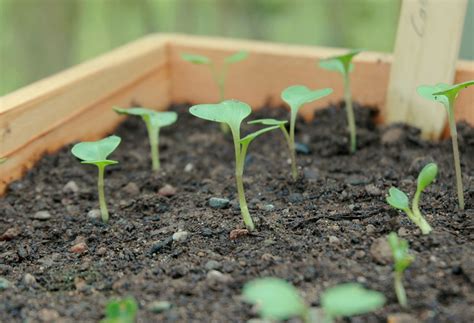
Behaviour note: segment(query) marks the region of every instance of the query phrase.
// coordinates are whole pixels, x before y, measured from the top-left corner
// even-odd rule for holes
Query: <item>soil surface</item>
[[[342,282],[358,282],[387,296],[386,306],[377,312],[345,320],[352,322],[384,322],[391,315],[404,313],[408,322],[474,322],[474,129],[462,124],[458,126],[464,177],[466,209],[461,212],[457,207],[450,139],[436,144],[422,140],[417,130],[406,126],[378,127],[374,123],[375,110],[357,107],[358,151],[353,155],[348,154],[345,111],[339,104],[318,112],[312,123],[297,122],[298,160],[300,180],[292,182],[287,149],[281,131],[261,135],[250,145],[244,176],[247,200],[259,231],[233,240],[229,238],[231,230],[243,227],[237,203],[234,176],[234,153],[231,139],[223,137],[218,124],[200,120],[188,114],[186,106],[173,106],[179,113],[178,123],[161,130],[160,147],[162,171],[152,175],[146,130],[141,120],[131,117],[114,132],[124,140],[111,158],[121,163],[107,168],[105,183],[111,221],[106,225],[96,218],[97,200],[95,166],[82,164],[70,154],[71,146],[44,158],[22,179],[10,185],[7,195],[0,199],[0,276],[4,278],[0,292],[0,321],[8,322],[96,322],[104,317],[104,307],[110,298],[132,295],[139,304],[138,322],[244,322],[256,316],[255,310],[241,299],[242,284],[256,277],[273,276],[284,278],[294,284],[310,306],[318,306],[322,290]],[[438,163],[440,170],[437,182],[428,187],[422,197],[421,209],[435,231],[424,237],[405,215],[390,208],[385,201],[385,193],[393,184],[413,196],[418,172],[429,160]],[[392,284],[392,262],[383,240],[392,230],[407,240],[416,259],[404,275],[410,308],[404,310],[397,303]],[[287,119],[288,111],[280,108],[260,110],[247,119],[272,116]],[[230,199],[229,207],[212,208],[208,202],[212,197]],[[172,306],[159,312],[156,301],[168,301]],[[244,124],[244,134],[253,128]]]

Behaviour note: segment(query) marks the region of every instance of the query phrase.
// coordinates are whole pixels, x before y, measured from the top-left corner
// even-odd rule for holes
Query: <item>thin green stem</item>
[[[407,299],[405,290],[403,284],[403,272],[397,272],[396,270],[394,278],[394,287],[399,304],[404,308],[408,307],[407,306]]]
[[[462,179],[461,167],[459,151],[458,144],[457,132],[454,113],[453,108],[453,103],[450,99],[450,106],[448,109],[448,114],[449,124],[451,136],[453,151],[454,162],[456,178],[456,182],[458,201],[460,210],[464,210],[465,205],[464,202],[463,184]]]
[[[295,125],[297,116],[297,112],[292,112],[296,109],[292,109],[290,121],[290,131],[289,136],[287,139],[290,151],[290,154],[292,162],[292,176],[294,181],[296,181],[298,177],[296,161],[295,137]]]
[[[103,165],[98,165],[98,187],[99,203],[101,212],[101,216],[104,223],[107,223],[109,218],[109,214],[105,198],[104,185],[104,174],[105,166]]]
[[[280,129],[281,129],[287,142],[289,150],[291,160],[292,176],[295,181],[297,178],[296,156],[294,145],[286,128],[285,125],[280,125]]]
[[[148,123],[147,122],[148,137],[149,135],[150,150],[152,162],[152,170],[157,172],[160,168],[159,153],[159,128],[154,128]]]
[[[239,156],[236,160],[236,180],[239,202],[240,208],[244,223],[246,227],[249,231],[253,231],[255,228],[254,224],[249,212],[248,207],[245,196],[243,181],[243,173],[245,161],[245,158],[248,146],[248,142],[247,144],[242,144]]]
[[[422,215],[419,209],[418,203],[419,199],[421,193],[417,191],[413,200],[412,210],[408,209],[404,210],[412,222],[418,226],[424,235],[429,234],[432,230],[431,226],[430,225],[425,219]]]
[[[350,153],[355,153],[357,145],[356,140],[356,127],[354,113],[352,104],[352,100],[350,84],[350,77],[348,73],[344,77],[344,92],[345,102],[347,117],[348,124],[350,135]]]

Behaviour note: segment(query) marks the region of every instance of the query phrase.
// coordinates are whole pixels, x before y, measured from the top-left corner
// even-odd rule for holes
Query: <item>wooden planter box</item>
[[[244,49],[250,52],[249,58],[230,69],[226,96],[244,101],[256,109],[269,100],[273,105],[281,104],[280,93],[288,85],[303,84],[313,88],[333,87],[334,94],[302,109],[305,118],[311,118],[315,109],[321,108],[342,98],[342,83],[339,75],[316,67],[316,60],[344,52],[340,49],[284,45],[252,41],[231,40],[170,34],[161,34],[146,37],[109,53],[26,87],[0,99],[0,157],[8,157],[7,161],[0,166],[0,194],[4,192],[8,183],[20,177],[45,153],[52,153],[68,143],[80,140],[95,140],[111,132],[123,118],[116,115],[110,108],[115,105],[128,106],[134,102],[149,107],[165,110],[170,103],[190,102],[194,103],[215,102],[219,91],[210,91],[215,85],[207,68],[196,66],[181,60],[180,53],[185,52],[204,54],[212,58],[220,58],[233,52]],[[385,104],[392,55],[366,52],[356,57],[352,80],[353,98],[360,103],[378,107],[381,111],[379,122],[384,122]],[[474,124],[474,91],[464,91],[457,100],[456,117]],[[454,82],[462,82],[474,79],[474,63],[459,61]]]

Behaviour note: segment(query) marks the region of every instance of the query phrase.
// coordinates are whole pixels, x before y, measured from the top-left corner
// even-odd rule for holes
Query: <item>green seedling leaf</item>
[[[240,133],[240,126],[243,120],[251,114],[251,108],[248,104],[235,100],[227,100],[217,104],[204,104],[196,105],[190,108],[190,113],[195,116],[207,120],[217,122],[225,123],[231,128],[232,132],[237,134]]]
[[[293,111],[297,112],[302,105],[312,102],[330,94],[334,91],[330,88],[327,88],[319,90],[311,90],[305,86],[301,85],[295,85],[287,88],[282,92],[281,97],[290,107],[293,114]]]
[[[403,272],[414,260],[414,256],[409,254],[409,246],[407,241],[403,239],[399,239],[395,232],[391,232],[388,237],[388,241],[391,249],[395,265],[395,271],[399,272]]]
[[[118,146],[121,142],[121,138],[117,136],[111,136],[94,142],[82,142],[74,145],[71,151],[73,155],[82,160],[82,163],[86,164],[107,165],[119,163],[116,161],[106,159]]]
[[[353,283],[346,283],[348,284],[343,284],[330,288],[323,293],[321,299],[321,304],[323,309],[326,314],[333,318],[338,317],[358,315],[370,312],[381,308],[385,302],[385,297],[381,293],[363,288],[361,285]]]
[[[438,100],[438,96],[444,96],[448,98],[453,98],[453,102],[457,97],[460,91],[468,87],[474,85],[474,80],[470,81],[469,81],[445,87],[445,88],[435,92],[433,95],[435,98],[435,100]]]
[[[338,72],[344,75],[346,75],[352,71],[354,66],[353,66],[352,62],[353,57],[360,53],[363,50],[357,49],[351,51],[344,55],[335,56],[325,59],[319,61],[319,66],[327,70],[334,71]]]
[[[227,64],[231,64],[244,60],[248,57],[249,53],[246,51],[241,50],[241,51],[238,52],[225,58],[224,61]]]
[[[137,108],[122,109],[120,108],[114,108],[114,112],[115,111],[120,114],[125,114],[135,116],[139,116],[147,123],[149,122],[152,127],[157,128],[161,128],[172,124],[177,121],[177,112],[161,112],[145,108]]]
[[[248,145],[257,137],[262,134],[279,128],[279,126],[269,126],[271,127],[264,128],[250,134],[249,134],[240,140],[240,144],[243,145]]]
[[[128,297],[121,300],[113,300],[108,302],[106,306],[105,313],[105,319],[101,320],[101,323],[135,323],[135,321],[138,309],[138,305],[133,297]]]
[[[152,162],[152,168],[154,171],[158,171],[160,167],[159,154],[159,132],[160,128],[170,125],[176,122],[177,118],[177,112],[159,112],[154,110],[138,107],[140,108],[130,108],[128,109],[114,108],[115,111],[120,114],[125,114],[135,116],[140,116],[145,123],[147,128],[149,138]]]
[[[208,65],[212,63],[210,59],[207,57],[202,55],[190,54],[186,53],[182,53],[181,56],[182,59],[191,63],[196,64],[202,65],[203,64]]]
[[[389,190],[389,194],[386,198],[387,202],[393,207],[397,209],[404,210],[409,209],[409,200],[406,194],[402,191],[395,187],[391,187]]]
[[[276,278],[264,278],[254,280],[246,284],[243,289],[243,297],[247,302],[258,305],[258,312],[263,319],[284,320],[299,316],[305,315],[307,308],[303,300],[293,286],[284,280]]]
[[[419,86],[417,89],[417,93],[424,98],[429,100],[436,101],[441,103],[447,108],[449,108],[449,102],[447,97],[443,95],[444,96],[438,96],[433,94],[448,89],[450,86],[447,84],[443,83],[439,83],[433,86],[427,85],[425,85]]]
[[[279,120],[268,118],[266,119],[259,119],[253,120],[248,122],[248,124],[259,124],[271,126],[278,126],[283,125],[288,123],[288,121],[286,120]]]
[[[422,191],[435,180],[436,177],[438,172],[438,168],[436,164],[434,163],[428,163],[422,170],[419,174],[418,176],[417,183],[417,190],[421,192]]]

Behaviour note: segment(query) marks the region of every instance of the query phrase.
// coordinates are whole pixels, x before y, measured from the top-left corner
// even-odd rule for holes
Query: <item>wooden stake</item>
[[[417,86],[424,84],[453,83],[455,74],[467,4],[467,0],[404,0],[402,5],[387,96],[387,104],[385,118],[387,122],[404,122],[420,128],[424,138],[435,139],[439,138],[446,124],[447,113],[439,103],[431,102],[420,97],[416,92]]]

